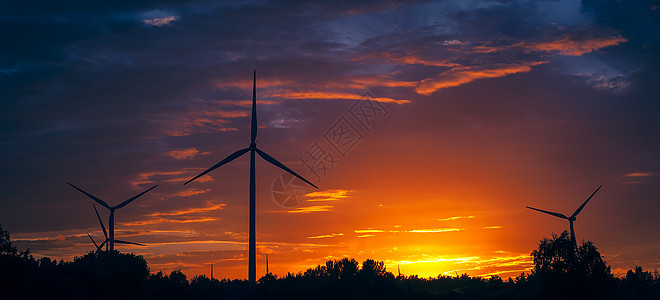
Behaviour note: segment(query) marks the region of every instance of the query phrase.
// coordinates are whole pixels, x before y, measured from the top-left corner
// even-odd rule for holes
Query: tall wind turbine
[[[282,169],[314,187],[319,188],[284,165],[263,151],[257,148],[256,144],[257,128],[256,99],[256,70],[254,70],[253,81],[253,91],[251,125],[251,141],[249,147],[236,151],[215,165],[186,182],[185,185],[223,165],[241,156],[249,151],[250,153],[250,180],[249,203],[249,255],[248,278],[251,283],[256,282],[256,247],[255,224],[255,200],[256,196],[255,185],[255,152],[262,158],[268,162]]]
[[[577,243],[575,235],[574,230],[573,222],[575,221],[577,216],[589,201],[602,187],[602,184],[591,195],[570,217],[565,216],[564,214],[548,211],[543,210],[527,206],[526,207],[530,209],[534,210],[554,216],[560,218],[568,220],[570,224],[570,232],[571,240],[576,250],[577,248]]]
[[[126,243],[135,244],[129,242],[119,241],[114,239],[114,216],[115,210],[123,207],[127,205],[134,200],[148,192],[159,185],[156,185],[141,193],[133,197],[126,200],[118,205],[114,206],[110,206],[104,201],[84,191],[73,184],[66,182],[71,186],[87,196],[96,202],[105,207],[110,211],[109,222],[109,236],[110,237],[106,236],[106,241],[109,245],[109,249],[111,252],[114,251],[114,246],[115,242],[120,243]],[[101,225],[104,230],[105,235],[105,229],[101,221]],[[97,210],[97,217],[99,216]],[[99,219],[100,222],[100,216]]]

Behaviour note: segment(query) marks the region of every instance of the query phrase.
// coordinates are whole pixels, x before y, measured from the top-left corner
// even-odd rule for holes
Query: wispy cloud
[[[178,160],[182,160],[191,159],[195,158],[200,155],[207,155],[211,153],[212,152],[199,152],[199,150],[195,147],[191,148],[190,148],[179,150],[173,150],[165,153],[165,155],[169,156]]]
[[[645,176],[646,177],[654,176],[655,174],[656,173],[648,172],[633,172],[623,175],[629,179],[621,183],[624,184],[636,184],[641,183]]]
[[[143,21],[146,25],[155,26],[162,26],[167,25],[177,20],[179,18],[176,16],[168,16],[166,17],[161,17],[143,20]]]
[[[370,234],[377,233],[435,233],[450,232],[466,230],[463,228],[439,228],[423,229],[401,230],[389,230],[375,229],[370,228],[366,229],[362,229],[354,230],[355,234],[361,234],[366,233]]]
[[[626,177],[646,177],[654,175],[654,173],[648,172],[635,172],[631,173],[625,174]]]
[[[505,37],[491,37],[467,36],[462,39],[448,39],[442,36],[409,37],[414,40],[419,37],[421,47],[409,40],[374,40],[373,51],[361,55],[354,59],[358,61],[382,60],[392,65],[403,66],[412,66],[421,65],[435,68],[436,72],[416,80],[398,80],[390,78],[387,82],[392,84],[382,84],[378,86],[397,86],[414,88],[418,94],[429,95],[441,89],[459,86],[481,79],[496,78],[531,71],[533,67],[550,62],[552,58],[558,55],[569,56],[578,56],[626,42],[624,37],[593,28],[582,28],[568,33],[558,29],[548,36],[521,41]],[[429,45],[428,41],[433,41],[433,46]]]
[[[140,226],[164,223],[196,223],[216,221],[217,218],[205,216],[207,213],[223,209],[227,205],[222,203],[216,204],[207,203],[205,207],[188,208],[186,209],[151,213],[145,216],[143,220],[121,223],[122,225],[129,226]]]
[[[131,183],[136,187],[147,184],[153,184],[157,182],[167,182],[169,183],[184,182],[188,180],[200,172],[200,170],[195,168],[185,168],[184,170],[178,171],[156,171],[139,173],[136,177]],[[208,175],[199,178],[195,181],[204,182],[213,181],[212,175]]]
[[[476,218],[473,216],[456,216],[452,217],[445,218],[439,219],[436,220],[440,221],[450,221],[460,219],[471,219]]]
[[[363,229],[361,230],[354,230],[355,233],[378,233],[385,232],[384,230],[372,229]]]
[[[433,233],[452,232],[466,230],[463,228],[434,228],[432,229],[417,229],[408,231],[406,232],[417,233]]]
[[[573,56],[579,56],[603,48],[617,45],[627,41],[626,39],[620,36],[611,36],[587,38],[574,36],[566,36],[556,40],[540,42],[526,42],[516,45],[530,50],[550,52],[556,52],[562,55]]]
[[[436,91],[444,88],[453,87],[468,83],[478,79],[502,77],[507,75],[524,72],[529,72],[532,66],[539,65],[547,61],[537,61],[535,62],[507,64],[504,63],[491,65],[486,67],[457,67],[441,73],[433,78],[424,79],[416,89],[417,93],[428,95]]]
[[[165,177],[175,175],[179,175],[184,173],[184,171],[155,171],[151,172],[146,172],[138,174],[137,177],[133,180],[132,185],[136,187],[137,187],[144,184],[151,184],[155,182],[152,178],[157,177]]]
[[[482,229],[500,229],[504,227],[502,226],[485,226],[487,227],[482,227]]]
[[[196,133],[201,133],[210,131],[221,132],[237,131],[238,129],[232,126],[228,119],[248,116],[247,111],[226,111],[217,109],[215,110],[207,108],[207,110],[195,107],[193,111],[176,115],[176,119],[168,115],[164,115],[154,120],[159,126],[165,135],[172,136],[187,136]],[[198,105],[211,104],[211,102],[206,102]]]
[[[205,213],[218,210],[222,210],[226,205],[227,204],[210,204],[205,207],[196,208],[192,208],[174,211],[164,212],[156,212],[149,215],[150,216],[177,216],[190,214]]]
[[[186,197],[190,197],[192,196],[206,193],[210,191],[210,189],[199,190],[199,189],[192,188],[190,189],[184,190],[173,194],[173,196]]]
[[[119,223],[123,226],[140,226],[157,224],[164,223],[193,223],[208,222],[217,220],[217,218],[208,217],[194,218],[175,219],[171,218],[163,218],[157,217],[152,219],[136,221],[132,222],[125,222]]]
[[[330,211],[333,207],[334,206],[326,205],[321,205],[319,206],[298,207],[294,210],[291,210],[287,212],[290,213],[306,213],[319,212],[323,212]]]
[[[321,235],[308,237],[308,239],[314,239],[325,238],[329,238],[341,236],[345,235],[342,233],[331,233],[333,234]]]
[[[360,94],[356,94],[344,92],[320,91],[294,91],[282,90],[282,91],[270,93],[268,96],[273,97],[284,99],[312,99],[335,100],[343,99],[354,100],[360,100],[365,97]],[[410,102],[410,100],[389,98],[385,97],[370,97],[369,100],[388,103],[404,104]]]
[[[343,199],[348,197],[348,194],[353,190],[347,190],[336,189],[332,190],[328,190],[309,193],[305,195],[305,200],[311,202],[335,201]]]

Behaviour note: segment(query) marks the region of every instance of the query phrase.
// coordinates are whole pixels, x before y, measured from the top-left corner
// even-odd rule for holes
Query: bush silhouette
[[[592,242],[582,242],[575,251],[567,230],[558,235],[552,234],[552,238],[544,238],[539,244],[539,248],[531,253],[534,263],[532,274],[533,278],[541,281],[543,288],[543,298],[552,298],[597,297],[606,298],[609,292],[606,288],[610,286],[613,279],[610,268],[603,259],[597,249]]]
[[[1,224],[0,226],[0,255],[15,255],[18,251],[16,247],[12,246],[12,245],[9,232],[2,229]]]

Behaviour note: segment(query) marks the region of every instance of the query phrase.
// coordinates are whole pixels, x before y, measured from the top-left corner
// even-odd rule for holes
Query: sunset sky
[[[257,157],[257,275],[265,274],[265,254],[269,253],[270,271],[281,276],[344,257],[384,261],[389,271],[424,277],[455,274],[515,276],[532,268],[530,255],[541,239],[568,229],[568,222],[524,208],[532,206],[569,215],[600,186],[604,185],[576,219],[576,239],[593,241],[617,276],[636,265],[660,269],[660,11],[659,1],[374,1],[271,2],[258,1],[108,1],[105,5],[75,1],[3,1],[0,5],[0,223],[20,249],[29,249],[34,255],[69,260],[95,249],[85,233],[103,241],[91,200],[66,184],[70,182],[114,206],[158,183],[158,187],[115,213],[116,239],[145,243],[146,247],[118,245],[119,251],[143,254],[153,272],[180,269],[190,277],[207,273],[214,262],[214,277],[247,279],[249,159],[246,155],[189,184],[183,183],[233,152],[249,146],[252,72],[257,69],[258,146],[320,187],[303,190],[280,170]],[[332,143],[340,131],[348,132],[340,143]],[[98,208],[107,227],[108,210]]]

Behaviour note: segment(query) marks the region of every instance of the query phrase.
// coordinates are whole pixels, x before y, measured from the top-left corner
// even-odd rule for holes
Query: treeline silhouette
[[[620,278],[614,276],[592,242],[583,242],[575,252],[567,231],[542,240],[531,255],[535,265],[532,271],[507,280],[494,275],[487,279],[468,275],[421,278],[416,275],[396,275],[386,270],[384,262],[367,259],[361,264],[354,259],[329,260],[325,264],[295,274],[291,273],[281,277],[268,273],[253,284],[245,280],[211,279],[203,275],[196,276],[189,280],[179,269],[167,274],[161,272],[151,273],[146,261],[142,256],[116,252],[90,252],[69,262],[52,260],[46,257],[35,259],[28,250],[20,251],[12,245],[9,234],[0,227],[0,299],[7,299],[187,299],[660,299],[660,276],[637,267]]]

